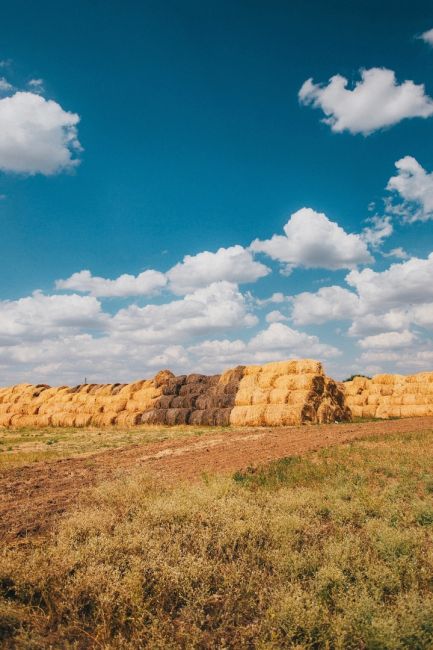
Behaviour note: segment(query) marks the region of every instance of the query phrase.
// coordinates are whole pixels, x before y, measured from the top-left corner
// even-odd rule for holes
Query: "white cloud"
[[[159,305],[147,305],[143,307],[132,305],[119,311],[111,321],[112,327],[121,336],[129,336],[140,342],[149,344],[161,342],[165,344],[187,339],[195,336],[208,335],[214,332],[254,326],[257,322],[257,318],[249,313],[244,297],[235,285],[225,281],[221,281],[195,291],[178,300]]]
[[[198,288],[206,286],[214,282],[226,281],[238,284],[253,282],[269,273],[270,269],[263,264],[254,260],[250,252],[239,245],[235,245],[228,248],[220,248],[215,253],[204,251],[194,256],[189,255],[185,256],[182,262],[177,264],[167,272],[170,288],[174,293],[181,295],[191,292]]]
[[[285,316],[278,310],[273,310],[266,315],[266,322],[269,323],[282,322],[288,320],[287,316]]]
[[[393,227],[390,216],[380,216],[376,215],[366,220],[372,225],[367,227],[362,231],[361,236],[365,243],[375,249],[379,248],[383,243],[384,240],[392,235],[393,231]]]
[[[259,332],[248,341],[238,339],[233,341],[227,339],[221,340],[207,340],[188,349],[195,359],[196,364],[204,371],[213,372],[222,366],[228,366],[240,364],[263,363],[270,361],[293,358],[310,357],[321,359],[325,358],[330,359],[337,357],[341,354],[337,348],[320,342],[317,336],[313,336],[291,328],[281,323],[272,323],[265,329]]]
[[[65,111],[59,104],[54,101],[46,99],[37,94],[29,92],[16,92],[14,95],[0,99],[0,170],[10,172],[51,175],[61,171],[72,169],[78,164],[78,160],[74,157],[81,149],[77,136],[77,125],[80,119],[77,114]]]
[[[389,179],[387,186],[387,190],[394,193],[394,201],[388,202],[388,209],[392,212],[400,216],[405,221],[411,223],[417,221],[426,221],[433,218],[433,173],[429,173],[420,165],[416,159],[411,156],[406,156],[396,162],[397,174]]]
[[[12,84],[9,83],[4,77],[0,77],[0,92],[10,92],[13,88]]]
[[[34,79],[30,79],[27,85],[35,92],[38,93],[43,91],[44,83],[43,79],[39,78],[32,78]]]
[[[264,330],[260,332],[249,341],[249,349],[254,350],[258,360],[268,358],[270,353],[275,352],[277,358],[286,355],[306,356],[319,358],[336,356],[340,353],[335,347],[321,343],[317,336],[312,336],[294,329],[282,323],[272,323]]]
[[[383,333],[366,337],[358,341],[358,344],[365,349],[389,349],[407,347],[414,343],[416,337],[414,333],[408,330],[405,330],[400,332],[396,331],[384,332]]]
[[[423,303],[433,299],[433,252],[427,259],[413,258],[401,263],[392,264],[386,271],[376,272],[369,268],[360,271],[354,270],[349,273],[346,279],[350,286],[356,289],[361,299],[369,308],[378,307],[383,310],[407,305],[413,303]]]
[[[332,320],[340,320],[349,319],[355,316],[358,312],[360,308],[358,296],[353,292],[337,285],[328,287],[324,287],[315,293],[305,292],[298,294],[292,298],[292,320],[296,325],[319,324]]]
[[[325,115],[323,122],[329,125],[334,132],[342,132],[346,130],[354,134],[360,133],[367,135],[379,129],[391,126],[406,118],[420,117],[427,118],[433,114],[433,100],[426,94],[424,85],[408,81],[398,84],[394,71],[384,68],[361,69],[361,80],[357,82],[353,88],[348,88],[349,80],[338,74],[330,78],[328,85],[314,84],[312,78],[305,81],[299,92],[299,99],[302,104],[322,109]]]
[[[36,340],[48,335],[60,335],[68,331],[72,332],[83,328],[102,327],[106,321],[106,316],[102,313],[100,304],[95,298],[76,295],[46,295],[37,291],[31,296],[13,301],[0,301],[0,345],[6,345],[15,341]]]
[[[388,252],[382,252],[383,257],[394,257],[405,260],[409,258],[409,254],[401,247],[397,247],[392,249]]]
[[[360,264],[371,262],[372,258],[368,251],[366,244],[360,235],[347,233],[336,223],[329,220],[325,214],[316,212],[310,208],[302,208],[293,214],[284,228],[285,235],[273,235],[271,239],[262,241],[258,240],[253,241],[250,247],[252,251],[265,253],[274,259],[286,264],[288,272],[295,267],[336,269],[351,269]]]
[[[147,270],[136,276],[128,274],[123,274],[113,280],[91,275],[90,270],[83,270],[73,274],[68,278],[64,280],[57,280],[55,284],[57,289],[66,290],[72,290],[87,293],[97,297],[121,297],[145,295],[151,295],[157,292],[167,284],[166,276],[162,273],[154,270]]]
[[[431,46],[433,46],[433,29],[429,29],[421,34],[419,37],[422,40],[426,43]]]

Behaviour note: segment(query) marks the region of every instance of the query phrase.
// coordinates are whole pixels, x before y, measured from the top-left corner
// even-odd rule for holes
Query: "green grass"
[[[44,546],[4,550],[0,562],[0,638],[6,648],[198,649],[364,649],[368,650],[433,648],[433,431],[420,434],[385,436],[326,449],[303,458],[287,458],[258,469],[238,472],[231,478],[209,477],[201,483],[168,488],[141,474],[103,485],[88,493],[78,509],[67,517]]]

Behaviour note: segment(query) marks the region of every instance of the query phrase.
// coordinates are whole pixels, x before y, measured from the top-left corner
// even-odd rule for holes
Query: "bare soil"
[[[321,448],[374,436],[433,430],[433,417],[418,418],[332,425],[245,429],[221,431],[204,436],[137,445],[132,445],[84,456],[67,458],[0,470],[0,539],[7,543],[23,543],[31,537],[44,535],[50,530],[60,515],[73,506],[82,490],[140,468],[161,478],[165,483],[180,480],[194,480],[206,474],[229,473],[287,456],[304,454]]]

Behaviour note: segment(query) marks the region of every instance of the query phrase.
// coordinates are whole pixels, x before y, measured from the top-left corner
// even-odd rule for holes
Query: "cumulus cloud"
[[[123,336],[129,336],[139,341],[149,343],[163,342],[168,343],[186,339],[195,336],[208,335],[213,332],[254,326],[257,322],[257,318],[249,312],[245,299],[236,285],[222,280],[186,295],[181,299],[158,305],[147,305],[143,308],[133,304],[121,310],[112,318],[112,327]]]
[[[388,209],[399,216],[405,221],[411,223],[417,221],[426,221],[433,218],[433,173],[429,173],[420,165],[416,159],[411,156],[406,156],[396,162],[397,174],[389,179],[386,189],[393,193],[393,200],[388,203]]]
[[[284,235],[273,235],[271,239],[262,241],[258,240],[253,241],[250,247],[252,251],[265,253],[273,259],[285,264],[288,272],[295,267],[316,268],[323,268],[332,270],[343,269],[354,269],[357,265],[371,262],[372,258],[368,251],[366,243],[360,235],[347,233],[337,223],[330,221],[325,214],[317,212],[310,208],[303,208],[292,214],[284,229]]]
[[[423,303],[433,299],[433,252],[427,258],[423,259],[414,257],[404,262],[392,264],[388,269],[382,272],[376,272],[369,268],[360,271],[354,270],[349,273],[346,279],[350,286],[355,288],[361,300],[370,308],[379,307],[383,310],[415,303]]]
[[[367,223],[371,224],[362,230],[361,236],[365,243],[374,249],[378,249],[382,245],[384,240],[392,235],[393,231],[393,226],[391,222],[391,218],[389,215],[383,216],[376,215],[367,219]]]
[[[265,319],[267,323],[283,322],[284,321],[288,320],[287,316],[283,315],[281,311],[277,310],[273,310],[266,315]]]
[[[115,279],[109,279],[96,276],[93,276],[89,270],[83,270],[73,274],[68,278],[64,280],[61,279],[56,281],[56,288],[63,290],[72,290],[90,294],[97,297],[117,297],[138,296],[142,295],[147,296],[154,294],[164,287],[167,283],[166,277],[163,273],[153,270],[147,270],[136,276],[128,274],[123,274]]]
[[[184,257],[183,261],[177,264],[167,272],[170,288],[174,293],[181,295],[191,292],[198,288],[206,286],[214,282],[223,281],[239,284],[253,282],[269,273],[270,269],[263,264],[253,259],[251,252],[239,245],[235,245],[227,248],[221,248],[214,252],[204,251],[194,256],[188,255]]]
[[[99,302],[93,297],[74,295],[46,295],[38,291],[31,296],[13,301],[0,301],[0,345],[6,345],[21,338],[35,340],[51,334],[60,335],[68,331],[78,330],[82,328],[93,328],[103,326],[107,319],[103,313]]]
[[[75,155],[82,150],[76,134],[79,115],[64,110],[57,102],[43,98],[38,94],[30,92],[17,92],[13,95],[0,99],[0,170],[7,172],[50,175],[63,171],[73,169],[79,162]]]
[[[433,28],[422,33],[419,37],[422,40],[426,43],[431,46],[433,46]]]
[[[409,259],[409,254],[401,247],[397,247],[392,249],[388,252],[382,252],[383,257],[393,257],[405,260],[405,259]]]
[[[215,359],[226,366],[239,364],[264,363],[269,361],[293,358],[298,358],[303,356],[332,359],[342,354],[336,347],[322,343],[317,336],[307,334],[298,330],[293,329],[281,323],[272,323],[266,328],[260,331],[249,340],[245,341],[239,339],[233,340],[206,340],[187,349],[193,354],[202,371],[215,372]]]
[[[353,134],[361,133],[366,136],[379,129],[391,126],[407,118],[420,117],[427,118],[433,114],[433,100],[426,94],[424,85],[408,80],[398,84],[394,71],[384,68],[373,68],[360,70],[361,80],[352,88],[348,88],[349,80],[343,76],[338,74],[331,77],[328,84],[315,84],[311,78],[304,82],[299,92],[299,99],[302,104],[321,109],[325,115],[323,122],[329,125],[334,132],[342,132],[346,130]]]
[[[13,85],[8,82],[6,78],[2,77],[0,77],[0,92],[10,92],[12,89],[13,91]]]
[[[332,320],[343,320],[353,318],[358,312],[360,308],[359,302],[359,298],[354,292],[337,285],[333,286],[323,287],[315,293],[305,292],[295,295],[292,299],[292,320],[297,325],[320,324]]]
[[[358,341],[361,348],[368,349],[385,349],[400,348],[410,346],[416,339],[416,335],[412,332],[408,330],[405,330],[400,332],[396,331],[386,332],[379,334],[366,337]]]
[[[39,78],[32,78],[34,79],[30,79],[27,85],[35,92],[38,93],[43,91],[44,87],[44,83],[43,79]]]

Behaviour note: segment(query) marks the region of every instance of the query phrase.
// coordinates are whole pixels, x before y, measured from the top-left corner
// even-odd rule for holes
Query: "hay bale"
[[[75,416],[74,422],[74,426],[77,427],[86,427],[90,426],[92,419],[92,415],[90,414],[84,413],[80,413]]]
[[[9,427],[11,424],[11,418],[12,416],[8,414],[0,414],[0,426],[3,427]]]
[[[141,423],[142,415],[141,413],[133,413],[126,411],[124,411],[117,414],[115,424],[122,427],[129,427],[137,425]]]
[[[266,424],[265,418],[265,414],[267,406],[265,405],[256,405],[254,406],[234,406],[230,415],[230,424],[237,426],[261,426]]]

